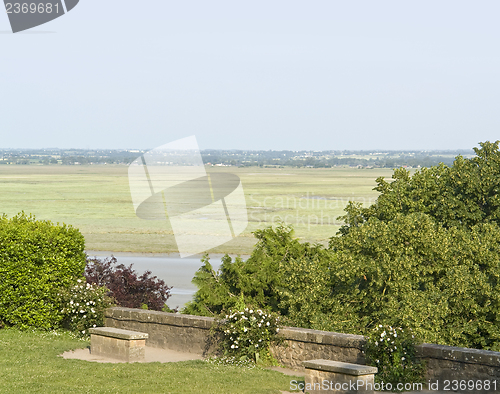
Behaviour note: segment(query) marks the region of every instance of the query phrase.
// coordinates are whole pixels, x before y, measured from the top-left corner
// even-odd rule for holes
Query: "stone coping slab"
[[[282,327],[280,330],[279,336],[289,340],[337,346],[342,347],[348,347],[360,349],[363,349],[366,339],[364,336],[359,335],[347,334],[325,331],[293,327]]]
[[[116,307],[106,309],[105,313],[105,317],[121,321],[134,321],[146,323],[153,323],[163,325],[169,325],[173,326],[199,328],[209,330],[215,322],[215,318],[208,317],[170,313],[159,311],[145,310],[132,308]]]
[[[98,327],[96,328],[90,328],[89,330],[90,334],[98,335],[108,337],[120,339],[125,340],[139,340],[148,338],[148,334],[140,332],[109,327]]]
[[[358,376],[376,374],[378,371],[377,367],[342,362],[320,359],[315,360],[305,361],[304,360],[303,364],[305,368],[329,372],[339,373],[349,375]]]

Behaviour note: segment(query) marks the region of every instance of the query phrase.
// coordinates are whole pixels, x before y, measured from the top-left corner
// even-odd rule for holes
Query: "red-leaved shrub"
[[[116,302],[119,306],[133,308],[140,308],[146,305],[148,309],[161,311],[165,308],[165,304],[170,295],[170,289],[173,287],[168,287],[163,280],[159,279],[155,276],[151,276],[151,271],[147,271],[139,276],[132,268],[132,264],[127,267],[122,264],[117,265],[117,258],[113,257],[102,259],[87,257],[87,263],[85,271],[85,276],[88,283],[106,287],[110,292],[110,296],[114,298]]]

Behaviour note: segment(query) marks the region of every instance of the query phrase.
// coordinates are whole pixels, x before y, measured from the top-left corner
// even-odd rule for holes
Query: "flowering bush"
[[[238,357],[241,359],[249,359],[255,362],[274,363],[269,351],[271,343],[276,342],[279,330],[278,323],[278,318],[267,312],[257,309],[246,308],[241,311],[231,311],[220,323],[220,331],[222,335],[222,348],[225,354],[229,356]]]
[[[63,307],[61,311],[63,318],[63,326],[82,335],[88,334],[87,329],[92,327],[103,326],[104,322],[104,310],[112,305],[112,300],[106,295],[108,291],[105,287],[101,287],[92,284],[86,283],[82,280],[78,279],[76,284],[68,289],[59,293]]]
[[[422,382],[424,377],[425,367],[423,363],[416,358],[415,351],[416,340],[410,329],[406,330],[389,326],[378,325],[369,336],[367,341],[366,352],[370,365],[378,367],[378,372],[374,379],[378,382],[391,383],[394,388],[398,383],[411,383]]]

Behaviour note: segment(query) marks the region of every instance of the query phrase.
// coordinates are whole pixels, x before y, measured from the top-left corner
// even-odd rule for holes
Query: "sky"
[[[470,149],[482,141],[500,139],[500,2],[496,0],[471,1],[449,0],[306,1],[282,0],[252,1],[80,0],[79,4],[64,16],[24,32],[12,34],[6,12],[0,12],[0,149],[17,148],[149,149],[195,134],[201,149],[293,150],[335,150],[340,149],[379,150]]]

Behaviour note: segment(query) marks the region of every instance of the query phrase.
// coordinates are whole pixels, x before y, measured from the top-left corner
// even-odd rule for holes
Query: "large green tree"
[[[188,313],[214,314],[235,305],[239,296],[249,303],[281,313],[289,324],[309,328],[364,334],[378,323],[411,328],[426,342],[500,350],[500,198],[500,155],[498,143],[481,143],[473,158],[457,157],[452,166],[441,165],[416,171],[413,175],[405,169],[394,170],[392,183],[378,177],[376,190],[380,192],[377,202],[368,208],[352,202],[346,207],[345,222],[338,234],[330,239],[328,248],[299,242],[293,238],[291,229],[281,226],[256,232],[258,242],[251,256],[246,262],[225,257],[220,273],[214,273],[207,261],[194,279],[199,288],[194,301],[187,309]]]

